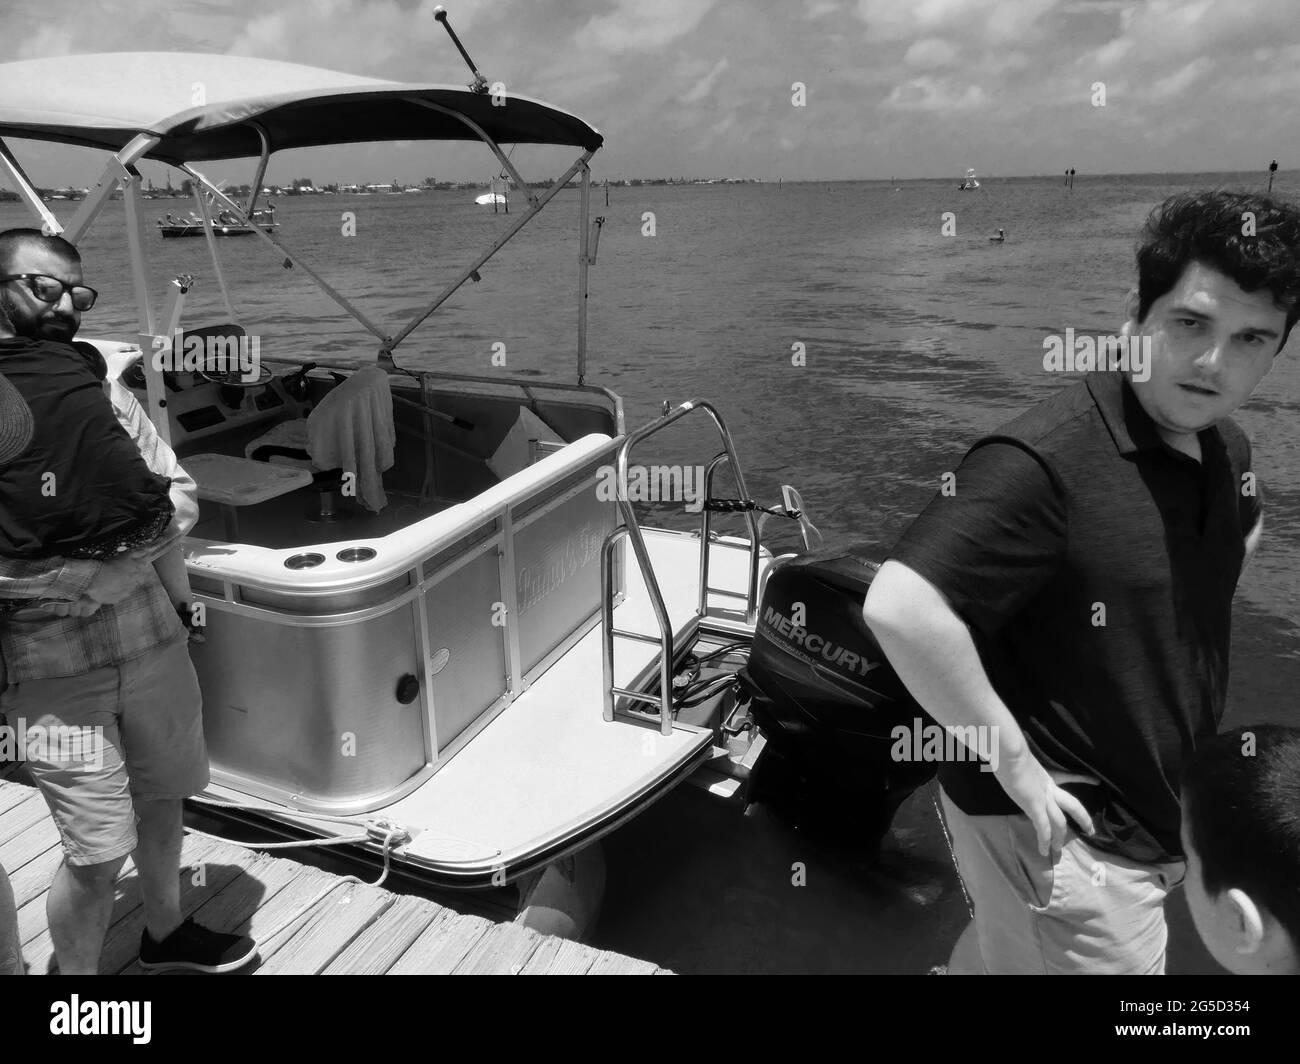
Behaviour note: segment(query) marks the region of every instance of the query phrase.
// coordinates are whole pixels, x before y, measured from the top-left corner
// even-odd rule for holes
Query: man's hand
[[[146,577],[147,564],[130,557],[125,557],[103,562],[99,572],[83,596],[99,604],[115,604],[123,599],[143,583]]]
[[[995,775],[1006,792],[1027,815],[1034,827],[1042,857],[1059,851],[1064,844],[1068,815],[1082,834],[1089,835],[1094,831],[1093,822],[1085,807],[1076,797],[1058,786],[1040,762],[1027,752],[1016,758],[1002,757]]]
[[[124,553],[125,557],[136,561],[144,565],[152,564],[155,560],[168,552],[184,538],[184,534],[181,530],[174,517],[165,533],[153,542],[146,545]]]

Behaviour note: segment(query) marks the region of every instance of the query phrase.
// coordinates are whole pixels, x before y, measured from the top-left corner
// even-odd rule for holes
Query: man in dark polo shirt
[[[863,614],[908,689],[941,725],[986,728],[997,759],[945,763],[939,775],[953,846],[976,916],[952,954],[949,973],[1163,973],[1167,935],[1163,904],[1185,870],[1180,839],[1179,776],[1197,742],[1215,733],[1223,712],[1227,684],[1232,596],[1263,525],[1247,438],[1229,417],[1266,375],[1300,313],[1300,210],[1264,197],[1217,192],[1173,197],[1151,213],[1138,254],[1139,279],[1122,333],[1150,365],[1090,374],[977,442],[957,469],[954,490],[940,492],[903,536],[871,585]]]

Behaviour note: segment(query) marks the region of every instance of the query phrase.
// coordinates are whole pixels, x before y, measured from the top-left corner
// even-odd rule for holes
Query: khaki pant
[[[974,921],[954,950],[948,974],[1164,974],[1167,937],[1164,904],[1167,894],[1184,880],[1185,862],[1142,864],[1091,848],[1071,827],[1055,864],[1039,854],[1035,831],[1027,816],[967,816],[940,790],[961,877],[975,909]]]

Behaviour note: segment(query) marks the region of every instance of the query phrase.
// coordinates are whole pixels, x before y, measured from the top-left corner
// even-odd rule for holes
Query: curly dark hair
[[[1201,860],[1205,888],[1212,897],[1230,888],[1240,888],[1271,912],[1300,951],[1300,728],[1263,724],[1233,729],[1199,745],[1183,772],[1182,790],[1191,841]],[[1254,756],[1243,755],[1246,733],[1254,735]]]
[[[1180,193],[1159,204],[1149,215],[1137,248],[1139,321],[1143,321],[1155,301],[1171,290],[1191,262],[1199,262],[1223,272],[1245,291],[1269,290],[1277,307],[1287,312],[1286,323],[1279,351],[1300,315],[1300,210],[1294,205],[1263,194],[1214,191]],[[1243,235],[1247,211],[1254,216],[1254,235]]]

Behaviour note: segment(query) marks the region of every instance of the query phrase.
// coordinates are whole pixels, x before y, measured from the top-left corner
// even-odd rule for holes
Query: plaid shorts
[[[33,680],[11,684],[0,698],[0,707],[10,727],[27,729],[27,761],[33,778],[45,798],[61,836],[67,862],[72,865],[101,864],[129,854],[136,847],[134,800],[182,799],[205,789],[210,777],[202,727],[201,693],[185,639],[155,648],[126,662],[75,676]]]

